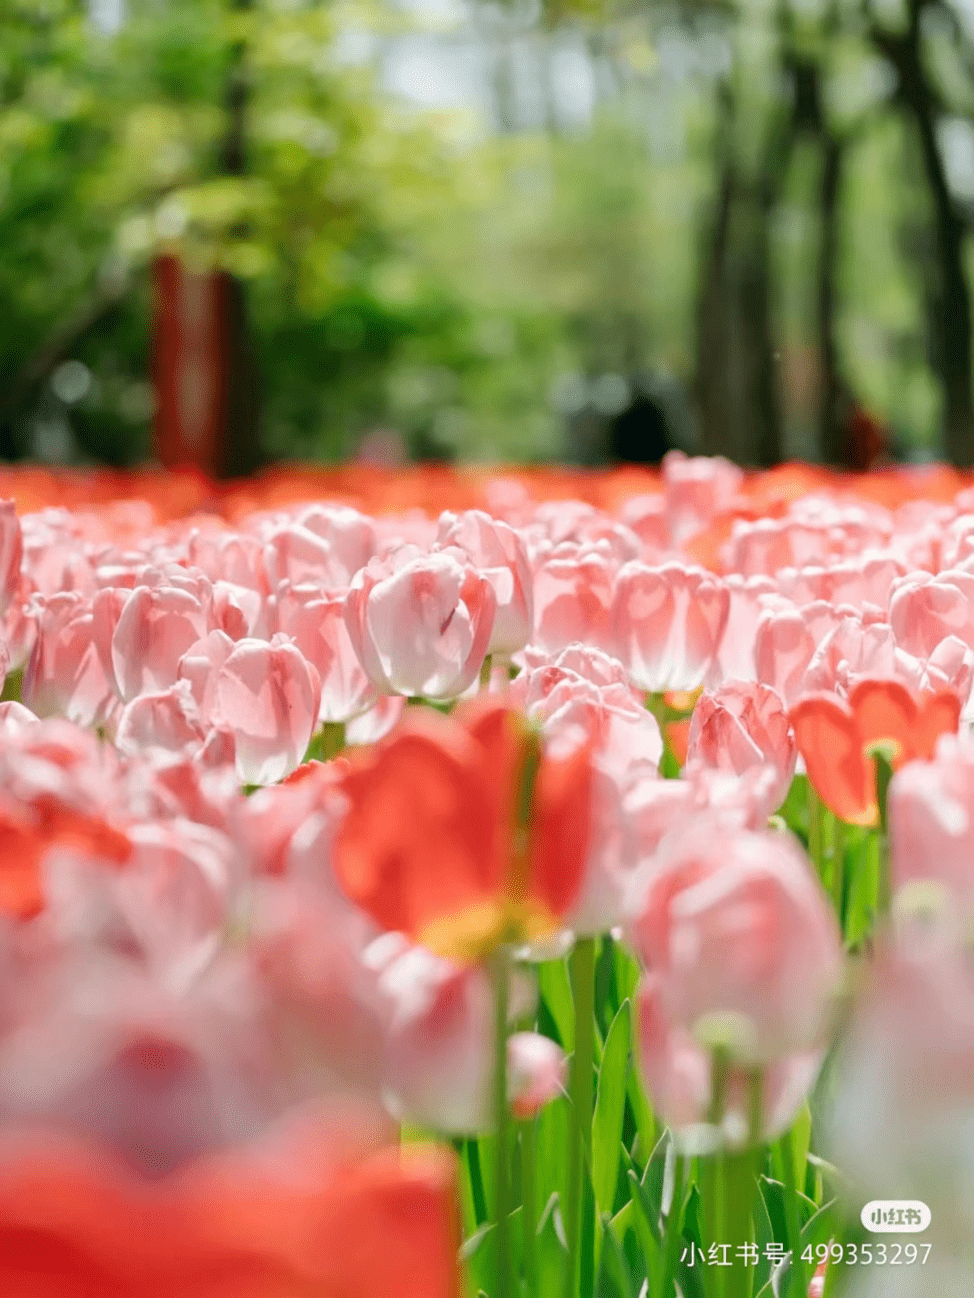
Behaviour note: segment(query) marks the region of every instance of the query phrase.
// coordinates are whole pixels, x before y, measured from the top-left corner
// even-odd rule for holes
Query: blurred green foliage
[[[758,183],[793,99],[784,56],[809,59],[823,79],[829,129],[849,143],[842,185],[835,329],[844,379],[863,401],[916,446],[937,446],[943,405],[929,342],[931,205],[910,124],[894,112],[894,79],[868,37],[869,8],[795,7],[788,27],[768,0],[674,5],[569,4],[530,13],[473,3],[461,20],[472,31],[486,14],[501,51],[529,38],[543,54],[565,32],[582,44],[598,86],[587,120],[565,126],[550,109],[525,124],[497,91],[501,129],[484,131],[464,112],[423,112],[380,92],[374,66],[342,57],[342,33],[367,30],[388,43],[406,34],[417,18],[380,0],[128,0],[127,20],[114,35],[99,31],[82,0],[0,0],[0,455],[134,463],[151,454],[149,263],[158,251],[177,250],[193,267],[224,267],[246,282],[260,371],[262,441],[266,455],[333,458],[350,454],[370,429],[396,428],[414,455],[539,459],[588,452],[566,438],[565,420],[584,400],[565,398],[565,378],[675,376],[690,393],[710,360],[701,344],[700,302],[724,146],[740,186]],[[767,218],[775,356],[784,420],[782,453],[816,456],[816,288],[822,164],[816,140],[800,139],[784,158]],[[927,37],[942,117],[974,111],[964,41],[935,24]],[[245,169],[228,175],[228,88],[237,76],[246,88]],[[729,256],[753,219],[741,205],[728,234]],[[734,96],[730,127],[720,94]]]

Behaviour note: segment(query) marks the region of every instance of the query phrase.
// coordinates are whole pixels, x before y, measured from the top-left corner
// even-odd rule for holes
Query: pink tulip
[[[819,600],[835,605],[849,605],[861,611],[868,606],[879,613],[884,614],[888,604],[893,583],[905,574],[906,568],[902,561],[890,554],[875,554],[855,561],[823,567],[806,567],[789,574],[778,574],[782,592],[801,605]]]
[[[955,735],[943,735],[938,742],[933,761],[910,761],[894,777],[889,787],[888,808],[892,878],[895,889],[926,881],[941,886],[949,897],[966,909],[974,905],[974,739],[966,729]]]
[[[766,576],[744,577],[730,573],[724,580],[729,596],[729,611],[716,662],[708,680],[715,683],[726,680],[756,680],[755,643],[757,627],[769,598],[777,594],[777,584]]]
[[[732,505],[743,483],[742,471],[723,457],[688,457],[677,449],[667,453],[662,463],[670,534],[675,544],[680,545],[691,536],[707,527],[717,515]]]
[[[15,503],[11,500],[0,501],[0,614],[3,614],[13,601],[19,586],[23,547],[23,541],[20,521],[17,516]]]
[[[271,533],[265,540],[262,559],[267,587],[273,592],[284,581],[294,585],[309,585],[330,591],[340,589],[344,584],[341,573],[332,567],[330,548],[325,540],[305,528],[291,523]]]
[[[817,646],[808,665],[802,685],[802,692],[832,691],[846,698],[858,679],[888,679],[902,675],[901,664],[892,630],[884,621],[864,625],[861,616],[848,615],[843,617]]]
[[[709,1153],[722,1145],[743,1145],[751,1132],[751,1089],[747,1071],[738,1064],[730,1063],[724,1085],[724,1109],[717,1132],[709,1127],[713,1090],[713,1056],[685,1026],[673,1020],[666,1007],[662,979],[651,971],[642,978],[636,994],[637,1056],[644,1084],[657,1113],[672,1130],[677,1146],[689,1154]],[[824,1059],[824,1049],[789,1054],[761,1067],[760,1139],[773,1140],[789,1129],[814,1084]]]
[[[185,652],[209,631],[206,611],[199,597],[190,591],[173,586],[139,586],[132,593],[121,612],[113,634],[111,651],[114,674],[123,700],[127,702],[141,692],[164,690],[175,682],[180,660]]]
[[[647,967],[658,979],[660,1001],[666,1020],[708,1046],[713,1029],[730,1034],[727,1043],[732,1057],[743,1066],[763,1066],[822,1046],[843,972],[842,946],[834,914],[797,843],[784,833],[728,831],[726,821],[704,817],[684,829],[673,832],[662,844],[631,930],[634,945]]]
[[[208,577],[214,584],[221,581],[260,592],[261,588],[261,545],[258,538],[244,533],[193,528],[187,540],[187,556],[190,564]]]
[[[577,500],[552,500],[536,506],[531,521],[521,526],[518,531],[527,544],[530,559],[535,570],[555,551],[601,554],[614,569],[626,562],[640,557],[644,550],[640,540],[633,530],[588,504]]]
[[[93,637],[93,624],[90,601],[79,593],[67,592],[47,598],[39,615],[37,639],[23,677],[22,694],[24,703],[39,716],[61,715],[83,726],[97,725],[105,720],[115,702],[114,692],[105,676]]]
[[[329,546],[332,567],[342,578],[341,585],[347,587],[356,573],[365,566],[377,551],[378,545],[376,524],[374,520],[351,508],[333,505],[312,504],[301,511],[296,520],[298,524],[323,539]]]
[[[612,610],[613,638],[634,684],[644,692],[691,691],[701,685],[714,665],[729,613],[729,594],[722,582],[707,571],[671,562],[655,569],[634,562],[623,567],[616,578]]]
[[[223,630],[214,630],[188,648],[179,660],[177,671],[177,682],[188,682],[194,700],[205,716],[211,715],[214,703],[214,692],[217,674],[235,648],[235,643]]]
[[[650,563],[663,561],[671,546],[668,517],[665,496],[658,494],[632,496],[624,502],[620,514],[620,520],[635,533],[643,543],[644,550],[641,559]]]
[[[755,662],[758,681],[775,689],[789,708],[806,690],[806,676],[817,649],[846,614],[820,601],[797,608],[766,609],[758,623],[755,641]]]
[[[835,1095],[828,1121],[826,1153],[847,1171],[857,1203],[874,1198],[919,1198],[931,1209],[933,1250],[961,1246],[966,1253],[974,1239],[974,1212],[967,1189],[974,1153],[970,1115],[974,1106],[974,979],[967,941],[951,939],[942,931],[931,933],[921,910],[917,933],[903,932],[893,946],[883,944],[864,970],[865,977],[837,1063]],[[949,1292],[926,1282],[917,1294]]]
[[[119,717],[115,738],[116,746],[121,753],[131,754],[147,750],[154,750],[181,756],[191,756],[201,748],[207,738],[207,727],[187,681],[178,681],[174,685],[163,691],[139,695],[124,707]]]
[[[485,658],[492,631],[497,598],[488,579],[444,551],[423,554],[411,547],[402,549],[385,560],[372,560],[354,579],[345,604],[346,625],[355,651],[368,677],[383,692],[432,698],[454,698],[465,692],[475,680]]]
[[[346,722],[368,710],[376,701],[376,690],[363,669],[354,649],[344,615],[345,597],[340,594],[303,600],[298,592],[282,590],[278,600],[278,624],[281,631],[292,638],[308,662],[316,668],[321,682],[320,722]]]
[[[401,719],[406,705],[405,697],[384,695],[379,697],[375,704],[365,712],[347,722],[345,732],[346,745],[362,746],[377,743],[389,733]]]
[[[391,1009],[376,972],[364,958],[375,931],[368,921],[337,894],[332,895],[306,880],[262,882],[253,895],[250,957],[265,989],[269,1026],[275,1040],[275,1054],[299,1087],[313,1094],[348,1091],[378,1099],[384,1078]]]
[[[326,763],[311,761],[302,764],[284,782],[254,791],[241,812],[240,836],[247,848],[252,871],[257,875],[288,876],[313,881],[337,896],[339,892],[331,874],[331,843],[347,807],[340,786],[348,765],[340,759]]]
[[[387,1084],[397,1117],[443,1132],[471,1134],[490,1130],[493,1124],[492,1085],[493,1073],[494,1009],[491,985],[482,967],[474,965],[461,968],[418,947],[405,947],[384,966],[380,981],[392,1007],[387,1063]],[[513,1110],[526,1117],[560,1093],[564,1082],[564,1056],[555,1044],[530,1033],[514,1033],[508,1040],[509,1095]],[[525,990],[515,987],[515,1003],[511,1008],[512,1020],[523,1015]]]
[[[303,759],[316,726],[320,705],[320,685],[317,674],[295,645],[280,635],[270,643],[254,640],[240,641],[218,671],[214,682],[211,721],[229,730],[235,738],[237,774],[243,784],[262,785],[276,782],[295,769]]]
[[[0,702],[0,735],[17,731],[28,725],[39,723],[40,718],[19,702],[9,700]]]
[[[713,692],[705,692],[697,702],[691,721],[686,765],[699,764],[740,775],[752,767],[768,764],[776,773],[775,806],[780,805],[789,789],[796,765],[797,751],[794,734],[780,696],[767,686],[742,682],[727,682]]]
[[[821,529],[801,524],[792,519],[762,518],[754,521],[736,520],[723,557],[726,568],[745,577],[775,577],[784,570],[824,563],[828,556],[827,540]]]
[[[39,610],[30,599],[27,590],[27,583],[22,580],[20,593],[11,603],[0,619],[0,638],[4,641],[9,659],[8,670],[13,671],[24,668],[32,652],[36,637],[36,623]]]
[[[952,636],[974,649],[974,574],[955,570],[935,575],[916,571],[894,583],[889,604],[889,620],[899,647],[918,658],[928,659],[943,639]]]
[[[625,803],[647,779],[658,785],[657,773],[663,745],[658,725],[629,684],[623,665],[601,652],[574,644],[553,658],[531,649],[523,656],[529,665],[510,686],[510,697],[556,742],[573,743],[581,739],[593,742],[592,825],[581,890],[578,898],[564,919],[565,928],[582,935],[603,933],[622,922],[625,900],[632,873],[642,861],[644,845],[632,830],[631,815]]]
[[[478,510],[471,510],[459,515],[445,512],[440,518],[437,546],[444,549],[453,548],[462,551],[478,571],[489,580],[494,591],[497,607],[488,653],[508,656],[531,642],[534,621],[533,579],[524,541],[511,527]]]
[[[611,620],[612,583],[617,565],[604,550],[565,541],[552,550],[536,568],[534,578],[535,624],[534,642],[539,648],[553,654],[575,643],[612,651]]]

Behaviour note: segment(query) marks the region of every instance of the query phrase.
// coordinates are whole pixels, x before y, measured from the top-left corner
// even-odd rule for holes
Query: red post
[[[162,255],[154,262],[155,312],[154,375],[156,394],[155,443],[159,460],[165,468],[196,467],[214,478],[222,475],[226,457],[226,422],[228,379],[223,276],[214,272],[194,273],[175,255]]]

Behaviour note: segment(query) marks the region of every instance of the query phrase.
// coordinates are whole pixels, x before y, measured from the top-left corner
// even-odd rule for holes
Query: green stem
[[[10,701],[21,702],[22,693],[23,669],[8,673],[0,691],[0,701]]]
[[[645,705],[657,721],[661,734],[665,737],[666,706],[664,693],[650,693],[646,695]]]
[[[494,1091],[496,1142],[496,1156],[495,1179],[496,1286],[493,1298],[513,1298],[514,1290],[511,1268],[510,1230],[509,1141],[510,1120],[507,1097],[507,1053],[509,990],[509,956],[503,945],[496,950],[493,959],[495,1002],[495,1048]]]
[[[887,813],[888,792],[893,773],[892,765],[893,753],[890,745],[882,744],[874,744],[868,751],[874,762],[877,799],[879,813],[878,844],[877,917],[883,917],[889,913],[891,889]]]
[[[826,1268],[823,1298],[835,1298],[839,1286],[842,1269],[840,1265],[835,1265],[830,1258]],[[837,1229],[834,1242],[844,1245],[845,1231],[845,1225],[841,1223]]]
[[[823,878],[824,858],[823,848],[824,812],[824,806],[809,778],[808,787],[808,852],[820,878]]]
[[[681,1223],[684,1192],[684,1157],[678,1154],[675,1159],[673,1196],[666,1220],[664,1242],[664,1269],[662,1293],[661,1298],[673,1298],[677,1292],[675,1278],[680,1246],[682,1237]]]
[[[489,653],[485,658],[482,664],[479,675],[479,688],[480,692],[484,692],[489,689],[492,673],[492,657]]]
[[[701,1160],[700,1174],[705,1226],[712,1243],[720,1242],[722,1214],[722,1182],[723,1160],[719,1149]],[[726,1104],[726,1095],[730,1064],[726,1047],[718,1046],[712,1049],[711,1060],[711,1097],[707,1120],[710,1128],[719,1128],[723,1121]],[[722,1272],[716,1268],[711,1274],[714,1295],[720,1295]]]
[[[762,1102],[763,1076],[758,1068],[749,1073],[748,1082],[749,1113],[748,1147],[723,1158],[721,1199],[723,1212],[722,1242],[730,1244],[732,1266],[723,1272],[725,1298],[748,1298],[751,1285],[751,1271],[746,1264],[737,1265],[740,1261],[739,1248],[753,1240],[752,1219],[759,1171],[763,1161],[762,1129],[763,1125]]]
[[[575,1043],[571,1079],[572,1124],[570,1138],[566,1228],[568,1247],[568,1267],[565,1290],[566,1298],[586,1297],[594,1292],[594,1201],[590,1175],[591,1161],[593,1104],[595,939],[588,938],[577,941],[570,958],[570,972],[574,1003]],[[591,1240],[586,1252],[590,1230]]]
[[[488,1220],[487,1204],[482,1171],[480,1162],[479,1143],[475,1137],[466,1141],[466,1148],[468,1168],[474,1212],[478,1227]]]
[[[807,1291],[807,1283],[804,1264],[801,1257],[800,1231],[794,1153],[791,1131],[787,1131],[780,1139],[780,1148],[785,1190],[785,1202],[786,1222],[791,1252],[790,1277],[789,1293],[795,1298],[805,1298]]]
[[[535,1298],[538,1294],[538,1279],[536,1245],[537,1229],[536,1146],[536,1119],[530,1118],[521,1124],[520,1140],[521,1158],[522,1214],[523,1238],[523,1258],[526,1298]]]
[[[845,822],[836,818],[834,825],[831,889],[832,899],[838,922],[843,927],[844,894],[845,886],[844,868],[845,860]]]

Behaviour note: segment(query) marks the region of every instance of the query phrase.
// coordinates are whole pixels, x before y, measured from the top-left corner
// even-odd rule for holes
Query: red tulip
[[[892,744],[892,765],[895,770],[914,758],[931,758],[939,735],[956,731],[960,714],[960,701],[953,691],[922,694],[916,699],[904,685],[894,680],[862,680],[853,688],[847,703],[828,693],[816,693],[806,696],[791,710],[790,717],[810,781],[826,806],[841,819],[853,824],[874,825],[879,814],[874,767],[867,750],[877,743]]]
[[[343,785],[351,806],[334,845],[334,869],[344,891],[385,929],[401,931],[441,954],[473,957],[501,942],[551,933],[580,890],[589,834],[592,774],[588,741],[554,755],[529,728],[524,718],[506,702],[477,702],[447,717],[414,709],[390,736],[354,764]]]
[[[0,1144],[0,1292],[24,1298],[308,1298],[459,1298],[458,1233],[452,1157],[429,1149],[405,1154],[394,1148],[358,1151],[311,1117],[255,1147],[214,1154],[156,1182],[146,1182],[99,1148],[50,1133],[9,1135]]]

